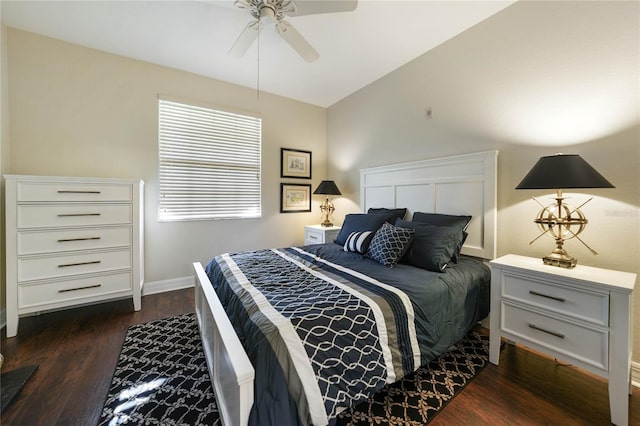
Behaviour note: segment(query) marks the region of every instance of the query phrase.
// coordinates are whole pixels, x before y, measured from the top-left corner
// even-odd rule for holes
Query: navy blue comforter
[[[489,314],[490,269],[480,261],[462,256],[457,264],[450,265],[443,274],[401,264],[387,268],[359,254],[346,252],[336,243],[218,255],[205,269],[256,370],[255,400],[250,419],[250,425],[334,425],[339,412],[371,396],[386,384],[396,381],[437,357],[462,338],[476,322]]]

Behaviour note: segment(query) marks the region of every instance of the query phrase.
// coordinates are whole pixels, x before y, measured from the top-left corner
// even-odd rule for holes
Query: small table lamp
[[[314,192],[314,194],[322,195],[326,195],[326,199],[320,206],[322,213],[322,218],[323,220],[321,224],[322,226],[327,227],[334,226],[330,219],[332,214],[335,209],[329,198],[330,195],[341,195],[341,193],[336,185],[334,181],[327,180],[323,180],[319,185]]]
[[[556,203],[545,206],[535,199],[542,208],[534,222],[537,223],[542,233],[529,243],[531,244],[543,235],[547,233],[556,240],[556,249],[549,255],[542,258],[545,264],[569,268],[575,267],[578,260],[568,254],[563,248],[564,241],[575,237],[582,243],[594,254],[598,254],[578,237],[587,224],[587,219],[579,209],[592,199],[592,197],[578,207],[573,209],[563,202],[562,189],[593,188],[614,188],[613,185],[578,155],[554,154],[556,155],[541,157],[531,170],[515,189],[555,189],[557,194],[555,198]]]

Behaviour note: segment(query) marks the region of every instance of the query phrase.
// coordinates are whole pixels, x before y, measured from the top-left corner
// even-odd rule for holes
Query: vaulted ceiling
[[[186,1],[51,1],[3,0],[1,14],[5,25],[119,55],[190,72],[325,107],[329,106],[512,4],[514,0],[488,1],[436,1],[360,0],[355,11],[291,17],[286,18],[320,54],[319,59],[311,63],[306,62],[277,34],[273,25],[265,24],[259,38],[240,59],[227,54],[245,26],[253,19],[246,11],[235,8],[232,0]]]

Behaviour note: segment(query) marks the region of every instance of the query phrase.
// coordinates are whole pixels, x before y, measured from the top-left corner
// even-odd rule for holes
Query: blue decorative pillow
[[[392,267],[401,259],[409,247],[416,230],[405,228],[400,228],[385,222],[380,229],[375,234],[368,249],[367,256],[385,266]]]
[[[344,251],[355,252],[359,253],[364,254],[366,253],[372,239],[373,239],[374,233],[373,231],[364,231],[362,232],[352,232],[347,239],[344,245]]]
[[[387,222],[393,224],[396,218],[400,219],[404,219],[406,214],[407,210],[406,208],[395,208],[391,209],[387,208],[369,208],[367,211],[368,214],[386,214],[393,215],[393,220]]]
[[[397,220],[396,226],[415,230],[415,235],[410,247],[401,261],[414,266],[431,271],[438,272],[444,272],[447,266],[452,260],[459,245],[461,246],[465,238],[464,233],[460,228],[452,226],[436,226],[422,223]]]
[[[394,216],[386,214],[347,214],[340,231],[334,242],[340,245],[344,246],[347,239],[352,232],[372,231],[375,233],[382,225],[386,220]]]

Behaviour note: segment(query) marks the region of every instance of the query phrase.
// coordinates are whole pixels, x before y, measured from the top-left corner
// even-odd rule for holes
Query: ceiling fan
[[[234,0],[235,7],[248,11],[255,20],[251,21],[244,29],[229,51],[230,55],[240,57],[244,55],[257,38],[264,24],[274,23],[277,32],[306,62],[313,62],[319,58],[319,54],[307,41],[289,22],[283,19],[287,16],[291,17],[315,14],[343,12],[356,10],[358,0]]]

